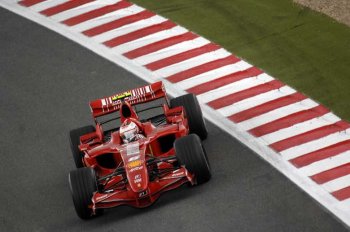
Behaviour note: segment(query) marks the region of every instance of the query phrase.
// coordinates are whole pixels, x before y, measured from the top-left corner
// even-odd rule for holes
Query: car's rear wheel
[[[91,207],[92,203],[92,199],[93,193],[97,191],[97,184],[96,177],[94,169],[89,167],[85,167],[74,170],[69,173],[69,183],[76,212],[79,217],[83,219],[88,219],[93,216],[93,212]],[[103,209],[99,209],[96,213],[97,215],[103,213]]]
[[[201,143],[200,138],[194,134],[190,134],[190,135],[177,139],[174,144],[176,155],[180,164],[185,166],[185,167],[190,173],[194,175],[195,180],[196,184],[201,184],[208,181],[211,177],[211,172],[209,162],[206,155],[204,148]]]
[[[90,125],[91,126],[87,126],[75,129],[70,131],[69,136],[70,134],[70,143],[71,149],[73,156],[74,161],[77,168],[80,168],[84,166],[83,163],[82,158],[83,160],[84,153],[80,151],[78,146],[80,145],[80,136],[90,133],[94,132],[95,130],[95,128],[94,127]]]
[[[208,132],[206,126],[200,106],[197,97],[193,94],[187,94],[170,100],[170,107],[172,108],[180,106],[183,106],[185,111],[186,116],[188,120],[189,127],[190,133],[196,134],[203,140],[207,138]]]

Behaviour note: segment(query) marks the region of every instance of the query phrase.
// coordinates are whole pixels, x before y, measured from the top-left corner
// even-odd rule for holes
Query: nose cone
[[[148,177],[148,173],[147,168],[144,161],[139,160],[135,160],[130,163],[127,164],[126,171],[129,183],[130,186],[133,192],[139,192],[144,191],[147,189],[149,180]]]
[[[137,141],[133,143],[127,144],[125,148],[121,153],[124,163],[125,169],[130,186],[133,192],[138,192],[145,191],[148,187],[149,180],[145,157],[145,148],[140,149],[140,145]]]

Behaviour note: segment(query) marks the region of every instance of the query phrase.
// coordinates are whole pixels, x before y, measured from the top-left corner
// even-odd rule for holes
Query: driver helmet
[[[133,121],[129,120],[125,120],[121,127],[120,128],[120,135],[124,143],[128,143],[133,141],[135,140],[137,135],[139,132],[139,127]]]

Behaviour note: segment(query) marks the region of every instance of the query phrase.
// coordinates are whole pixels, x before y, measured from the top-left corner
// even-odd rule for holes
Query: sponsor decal
[[[140,159],[140,155],[138,155],[136,156],[130,157],[128,160],[128,162],[134,161]]]
[[[123,99],[127,97],[130,97],[132,95],[130,90],[129,92],[125,92],[121,94],[113,96],[112,95],[112,100],[113,102]]]
[[[138,166],[140,167],[131,168],[130,171],[131,172],[132,172],[143,169],[143,166]]]
[[[139,148],[139,143],[137,142],[133,143],[131,143],[127,145],[127,156],[129,156],[133,155],[138,154],[140,153]]]
[[[142,197],[147,195],[147,190],[144,191],[139,193],[139,197]]]
[[[176,177],[184,175],[184,172],[180,172],[178,173],[174,173],[170,176],[175,177]]]
[[[136,174],[138,175],[135,175],[134,179],[134,183],[139,183],[143,180],[142,179],[140,174]]]
[[[137,167],[142,165],[142,161],[140,160],[135,160],[133,161],[132,161],[127,164],[128,168],[132,168]]]

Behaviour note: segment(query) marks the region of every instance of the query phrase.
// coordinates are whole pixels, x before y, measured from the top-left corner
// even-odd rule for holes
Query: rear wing
[[[127,91],[107,97],[95,100],[90,102],[90,107],[94,118],[112,113],[118,111],[121,107],[123,101],[127,101],[129,104],[134,105],[151,101],[164,97],[166,98],[166,92],[162,82],[160,81],[155,83]]]

